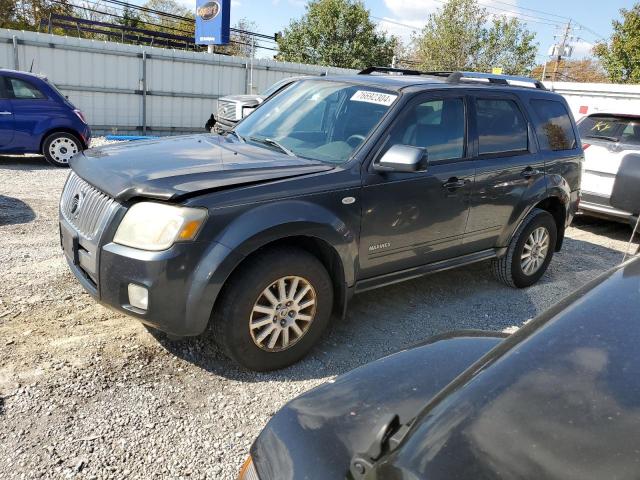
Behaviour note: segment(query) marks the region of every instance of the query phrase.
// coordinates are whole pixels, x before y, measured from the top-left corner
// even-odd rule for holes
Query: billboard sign
[[[201,45],[221,45],[228,44],[230,39],[230,6],[231,0],[196,0],[196,16],[195,43]]]

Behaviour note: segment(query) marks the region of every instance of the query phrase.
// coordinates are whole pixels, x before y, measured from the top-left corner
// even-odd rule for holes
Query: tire
[[[70,133],[64,132],[58,132],[48,136],[43,143],[42,152],[48,162],[57,167],[69,167],[69,161],[72,156],[83,150],[82,144],[76,136]]]
[[[546,211],[535,208],[524,220],[514,235],[504,256],[492,260],[492,272],[497,279],[509,286],[517,288],[525,288],[534,284],[544,275],[553,256],[557,239],[557,227],[554,217]],[[537,251],[542,256],[543,252],[540,246],[531,250],[531,239],[533,238],[536,245],[535,238],[531,236],[539,235],[543,228],[549,238],[543,257],[534,258],[533,263],[526,263],[526,252],[530,256]],[[527,249],[525,253],[525,244]]]
[[[230,278],[212,315],[214,339],[227,356],[248,369],[256,371],[271,371],[289,366],[304,357],[319,339],[329,323],[333,305],[333,287],[330,276],[320,261],[304,250],[277,248],[260,253],[241,266]],[[308,285],[312,288],[298,301],[294,303],[295,297],[303,292]],[[276,297],[276,302],[270,301],[266,290]],[[302,335],[295,332],[293,324],[297,326]],[[280,285],[284,285],[284,297],[280,290]],[[310,317],[311,322],[300,319]],[[313,299],[313,304],[305,307]],[[252,321],[255,328],[249,327]],[[275,343],[271,345],[275,335]],[[281,301],[285,296],[287,301]]]

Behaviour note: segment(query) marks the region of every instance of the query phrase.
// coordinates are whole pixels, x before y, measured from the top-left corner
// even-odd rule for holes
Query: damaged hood
[[[182,196],[202,191],[237,185],[274,180],[331,170],[331,166],[318,161],[289,156],[269,149],[238,142],[217,135],[201,134],[140,141],[90,149],[74,157],[70,162],[73,170],[82,178],[100,190],[122,202],[135,197],[143,197],[164,200],[174,200]]]

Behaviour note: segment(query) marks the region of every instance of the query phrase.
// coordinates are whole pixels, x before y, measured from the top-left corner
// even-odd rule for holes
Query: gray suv
[[[527,287],[540,279],[561,243],[577,208],[583,155],[576,128],[564,98],[525,78],[468,73],[422,72],[372,68],[355,75],[300,80],[267,100],[225,136],[209,134],[168,138],[88,150],[74,157],[60,204],[61,244],[70,268],[85,288],[100,302],[173,335],[200,335],[209,325],[224,352],[249,369],[270,370],[287,366],[303,357],[319,339],[332,317],[343,317],[352,294],[488,259],[497,278],[512,287]]]

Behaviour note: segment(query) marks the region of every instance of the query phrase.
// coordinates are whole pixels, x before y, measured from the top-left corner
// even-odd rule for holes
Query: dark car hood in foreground
[[[429,343],[388,356],[347,373],[302,395],[290,402],[273,417],[254,444],[252,453],[261,480],[305,479],[310,480],[343,479],[349,468],[349,462],[354,453],[367,450],[372,440],[373,428],[388,413],[399,414],[401,422],[406,423],[417,415],[427,401],[465,369],[503,339],[500,333],[471,331],[454,333],[432,339]]]
[[[134,197],[144,197],[165,200],[173,200],[184,195],[236,185],[273,180],[330,170],[331,166],[315,161],[293,157],[265,148],[231,141],[223,137],[209,134],[171,137],[155,140],[147,140],[90,149],[72,159],[71,166],[79,176],[100,190],[119,200],[125,201]]]
[[[366,478],[371,480],[450,479],[472,480],[519,479],[571,480],[639,479],[640,467],[640,258],[636,258],[596,279],[526,325],[486,353],[469,339],[446,341],[400,353],[365,366],[295,399],[274,416],[251,448],[261,480],[346,478],[352,453],[365,451],[373,439],[376,420],[386,413],[399,413],[403,423],[417,410],[421,411],[397,449],[383,457]],[[454,373],[473,363],[459,376]]]

